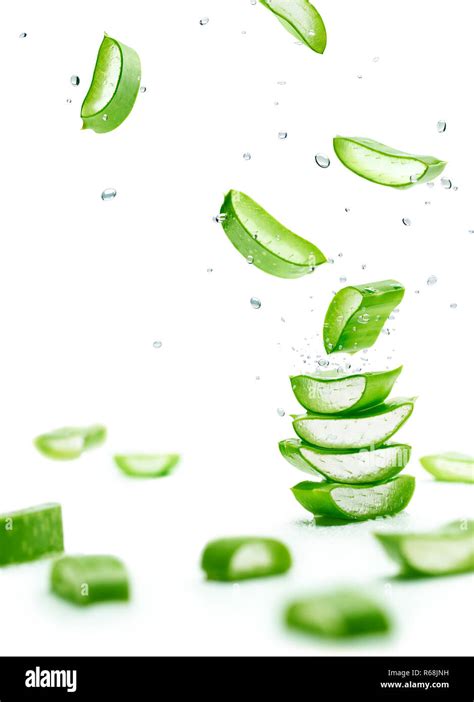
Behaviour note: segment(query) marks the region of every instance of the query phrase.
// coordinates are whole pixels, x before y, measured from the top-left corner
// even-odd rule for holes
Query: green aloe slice
[[[424,468],[438,480],[444,481],[474,483],[474,458],[464,454],[453,452],[447,452],[436,455],[430,455],[420,458],[420,462]]]
[[[341,450],[378,447],[385,443],[408,419],[414,409],[414,398],[397,398],[370,409],[341,416],[333,416],[321,414],[307,414],[296,416],[293,422],[293,426],[298,436],[304,441],[318,447]]]
[[[364,449],[353,451],[343,451],[318,449],[297,439],[288,439],[279,443],[280,452],[293,466],[311,475],[342,483],[353,484],[381,482],[393,477],[403,470],[410,458],[411,446],[404,444],[390,443],[371,450]]]
[[[300,41],[317,53],[322,54],[326,47],[327,39],[326,30],[322,18],[313,5],[307,0],[260,0],[261,3],[273,13],[287,30]]]
[[[219,219],[226,234],[233,245],[248,261],[267,273],[284,278],[297,278],[312,272],[316,266],[326,262],[326,258],[316,246],[284,227],[250,197],[241,192],[230,190],[226,195],[220,211]]]
[[[107,555],[82,555],[80,556],[66,556],[54,562],[51,572],[51,583],[52,591],[60,597],[78,605],[86,605],[98,602],[109,601],[125,601],[129,599],[129,583],[126,568],[118,558]]]
[[[290,377],[291,385],[297,400],[307,411],[324,414],[333,414],[364,409],[382,403],[389,395],[395,382],[402,371],[402,366],[391,371],[369,372],[342,377],[338,374],[332,371],[321,372],[313,375],[298,375]]]
[[[47,457],[62,460],[68,460],[78,458],[85,451],[103,444],[106,438],[106,428],[101,425],[92,425],[88,427],[64,427],[38,436],[34,441],[36,448]]]
[[[114,456],[114,460],[117,466],[127,475],[133,477],[161,477],[169,475],[173,470],[179,461],[180,457],[178,454],[123,454]]]
[[[0,566],[31,561],[64,552],[62,517],[60,504],[50,503],[0,515]]]
[[[287,625],[291,628],[307,633],[330,638],[347,638],[362,635],[387,633],[391,627],[389,618],[380,605],[369,596],[355,589],[337,589],[301,599],[290,604],[286,610],[285,617]]]
[[[386,280],[371,283],[344,287],[336,293],[328,308],[324,321],[323,336],[325,349],[328,354],[340,351],[348,353],[353,353],[372,346],[376,341],[386,321],[391,313],[400,303],[404,295],[404,288],[397,280]]]
[[[376,533],[375,535],[390,557],[402,566],[402,573],[407,575],[414,574],[437,576],[474,571],[474,521],[459,520],[434,531],[413,533]]]
[[[136,51],[105,34],[99,50],[92,80],[89,90],[82,105],[81,114],[84,129],[90,128],[99,133],[109,132],[118,127],[129,115],[134,105],[140,87],[141,71],[140,59]]]
[[[415,479],[408,475],[401,475],[388,481],[372,485],[356,485],[328,482],[318,483],[307,481],[298,484],[292,488],[293,495],[303,507],[315,515],[322,515],[342,519],[362,520],[371,519],[380,516],[396,514],[404,509],[410,501],[415,488]]]
[[[270,576],[285,573],[291,566],[291,556],[287,547],[281,542],[270,538],[254,537],[235,537],[219,539],[208,543],[202,555],[201,565],[209,580],[226,581],[231,581]]]
[[[336,136],[333,141],[335,153],[344,166],[358,175],[370,181],[383,185],[402,189],[411,187],[416,184],[430,181],[440,175],[446,166],[446,162],[430,156],[422,156],[406,153],[390,147],[368,138]]]

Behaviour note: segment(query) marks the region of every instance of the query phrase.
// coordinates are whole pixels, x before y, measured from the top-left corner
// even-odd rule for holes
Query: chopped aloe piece
[[[85,451],[103,444],[106,438],[106,428],[101,425],[92,425],[88,427],[67,427],[58,429],[51,432],[40,435],[34,441],[36,448],[47,457],[62,460],[68,460],[78,458]]]
[[[61,508],[59,504],[49,503],[13,512],[0,515],[0,566],[31,561],[64,552],[62,519]]]
[[[284,278],[297,278],[312,272],[316,266],[326,262],[326,258],[316,246],[292,232],[282,225],[252,199],[243,193],[231,189],[226,195],[220,211],[220,220],[226,234],[234,246],[249,262],[267,273]]]
[[[404,295],[404,287],[398,282],[394,280],[386,280],[371,283],[344,287],[336,293],[328,308],[324,321],[323,336],[325,349],[328,354],[340,351],[348,353],[353,353],[372,346],[376,341],[388,317],[401,301]]]
[[[403,574],[416,574],[436,576],[474,571],[474,521],[459,520],[434,531],[413,533],[376,533],[375,535],[391,558],[401,565]]]
[[[347,638],[360,635],[377,634],[388,632],[390,628],[390,621],[386,613],[379,604],[368,596],[357,590],[347,589],[340,589],[319,594],[296,601],[289,605],[286,611],[286,622],[289,627],[311,634],[333,638]]]
[[[416,184],[430,181],[440,175],[446,166],[446,162],[430,156],[420,156],[403,152],[367,138],[336,136],[333,141],[335,153],[344,166],[358,175],[372,182],[401,189],[411,187]]]
[[[126,474],[133,477],[161,477],[169,475],[173,470],[179,461],[180,457],[178,454],[129,454],[125,455],[115,455],[114,460],[117,466]]]
[[[99,50],[92,80],[89,90],[82,105],[81,114],[84,129],[90,128],[99,133],[109,132],[118,127],[129,115],[134,105],[140,87],[141,71],[140,59],[136,51],[105,34]]]
[[[293,466],[314,476],[321,477],[337,482],[352,484],[381,482],[393,477],[399,473],[409,462],[411,447],[405,444],[390,443],[370,450],[364,449],[352,451],[343,451],[319,449],[296,439],[288,439],[279,443],[280,452]]]
[[[312,375],[297,375],[290,378],[293,391],[299,403],[310,412],[325,414],[336,414],[348,411],[361,410],[382,403],[389,395],[395,382],[402,371],[402,367],[389,371],[369,372],[342,377],[334,371],[325,371]]]
[[[404,509],[410,501],[415,488],[415,479],[408,475],[401,475],[386,482],[370,485],[357,485],[328,482],[317,483],[309,481],[305,481],[294,486],[292,490],[295,497],[305,509],[316,515],[322,515],[342,519],[362,520],[371,519],[380,516],[396,514]]]
[[[425,469],[434,476],[437,480],[455,482],[463,482],[470,483],[474,482],[474,458],[467,455],[455,452],[448,452],[436,455],[430,455],[420,458],[420,462]]]
[[[412,413],[414,406],[414,398],[398,398],[369,409],[341,416],[334,416],[319,414],[307,414],[296,416],[293,422],[293,426],[298,436],[304,441],[318,447],[340,450],[379,447],[398,431]]]
[[[115,557],[107,555],[85,555],[83,556],[66,556],[54,562],[51,572],[51,583],[52,591],[60,597],[79,605],[86,605],[98,602],[109,601],[124,601],[129,599],[129,588],[128,575],[125,567],[121,561]]]
[[[285,573],[291,566],[291,556],[287,547],[281,542],[270,538],[252,537],[235,537],[216,540],[207,544],[203,553],[201,565],[209,580],[226,581],[231,581],[270,576]]]
[[[322,54],[326,48],[327,38],[325,26],[321,17],[313,5],[307,0],[260,0],[260,2],[272,12],[286,29],[301,42],[316,52]]]

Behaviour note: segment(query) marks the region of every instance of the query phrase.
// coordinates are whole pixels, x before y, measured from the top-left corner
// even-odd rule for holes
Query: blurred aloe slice
[[[87,427],[64,427],[38,436],[34,441],[36,448],[44,455],[50,458],[62,460],[66,460],[78,458],[83,452],[90,449],[103,444],[106,438],[106,428],[101,425],[94,425]]]
[[[107,601],[125,601],[129,599],[129,583],[127,571],[123,563],[117,557],[106,555],[82,555],[78,556],[65,556],[54,562],[51,572],[51,588],[56,595],[77,605],[87,605]]]
[[[424,456],[420,458],[420,462],[424,469],[433,475],[436,479],[442,481],[474,483],[474,457],[463,454],[454,452],[447,452],[441,454]]]
[[[62,516],[61,507],[58,503],[48,503],[0,515],[0,523],[2,527],[0,531],[0,566],[23,563],[58,554],[64,551]]]
[[[209,580],[231,581],[270,576],[285,573],[291,566],[291,556],[287,547],[280,541],[264,537],[231,537],[216,540],[208,543],[202,555],[201,565]]]
[[[325,26],[323,21],[320,15],[314,6],[307,0],[260,0],[261,3],[273,13],[285,28],[289,32],[301,42],[317,53],[323,54],[326,47],[327,37]]]
[[[127,475],[133,477],[163,477],[169,475],[176,466],[180,458],[179,454],[123,454],[114,456],[114,461],[121,471]]]

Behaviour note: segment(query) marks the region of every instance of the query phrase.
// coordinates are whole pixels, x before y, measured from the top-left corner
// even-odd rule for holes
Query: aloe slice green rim
[[[202,554],[201,565],[209,580],[232,582],[247,579],[265,577],[282,574],[288,571],[292,563],[290,551],[281,541],[264,537],[233,537],[219,539],[208,543]]]
[[[130,589],[127,571],[124,565],[118,558],[108,555],[82,555],[78,556],[64,556],[54,562],[51,571],[51,588],[54,593],[61,598],[81,606],[108,601],[128,601],[130,594]]]
[[[62,516],[60,505],[55,503],[47,503],[17,511],[0,515],[0,566],[23,563],[58,554],[64,552]]]
[[[387,398],[402,370],[401,366],[395,369],[388,371],[371,372],[348,375],[343,377],[332,371],[328,371],[313,375],[296,375],[290,377],[291,385],[296,398],[301,405],[309,411],[321,414],[340,414],[344,412],[360,410],[380,404]]]
[[[428,182],[440,175],[446,166],[446,162],[431,156],[421,156],[407,153],[393,148],[371,139],[360,137],[350,137],[336,136],[333,141],[334,150],[341,163],[350,170],[365,179],[378,184],[401,189],[405,189],[420,183]]]
[[[84,451],[97,447],[105,442],[107,431],[103,425],[92,425],[88,427],[64,427],[41,435],[35,438],[34,443],[37,449],[46,457],[58,460],[71,460],[80,457]]]
[[[121,454],[113,456],[116,464],[124,474],[131,477],[144,478],[149,478],[164,477],[170,475],[180,460],[180,454]]]
[[[343,639],[366,635],[386,634],[391,628],[391,623],[389,617],[383,608],[372,598],[359,590],[346,588],[328,591],[294,601],[286,608],[285,619],[288,627],[305,633],[332,639]]]
[[[413,412],[415,398],[397,398],[367,410],[344,415],[305,414],[294,417],[293,426],[296,433],[303,441],[317,447],[329,449],[344,450],[368,448],[377,448],[383,444],[401,428]]]
[[[400,475],[385,482],[371,485],[359,485],[328,482],[317,483],[309,481],[301,482],[292,488],[292,492],[299,503],[312,514],[342,519],[351,519],[355,521],[373,519],[379,516],[392,515],[402,511],[407,506],[411,499],[415,488],[415,478],[408,475]]]
[[[323,54],[326,47],[327,37],[325,26],[321,16],[313,5],[307,0],[260,0],[261,3],[275,15],[283,26],[295,37],[301,42],[317,53]]]
[[[220,211],[220,221],[227,236],[239,253],[255,266],[267,273],[284,278],[297,278],[313,272],[316,266],[326,262],[326,258],[316,246],[289,230],[280,223],[250,197],[239,191],[230,190],[226,195]]]
[[[281,454],[290,464],[306,473],[335,482],[350,484],[365,484],[385,481],[393,477],[402,471],[408,463],[412,447],[406,444],[390,443],[369,450],[343,451],[319,449],[296,439],[289,439],[280,442],[279,447]]]
[[[375,533],[376,537],[387,553],[393,560],[401,566],[402,575],[441,576],[474,571],[474,521],[459,520],[431,532],[405,533]]]
[[[400,304],[405,292],[404,288],[397,280],[385,280],[366,284],[347,286],[338,291],[332,300],[326,313],[323,328],[323,337],[326,353],[330,354],[336,352],[354,353],[372,346],[376,341],[386,321],[394,309]]]
[[[457,482],[474,483],[474,457],[463,454],[454,452],[447,452],[435,455],[428,455],[420,458],[420,462],[424,469],[434,476],[438,481]]]
[[[109,132],[120,126],[130,113],[133,107],[140,87],[141,71],[140,59],[135,50],[105,34],[99,49],[91,84],[81,107],[81,116],[83,120],[83,129],[92,129],[99,134]]]

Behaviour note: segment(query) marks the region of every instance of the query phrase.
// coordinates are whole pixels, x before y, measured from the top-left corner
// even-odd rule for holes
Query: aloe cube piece
[[[61,508],[59,504],[49,503],[0,515],[0,566],[23,563],[60,553],[64,550]]]
[[[420,462],[424,469],[433,475],[436,479],[442,481],[474,483],[474,457],[463,454],[454,452],[446,452],[435,455],[430,455],[420,458]]]
[[[116,464],[122,472],[131,477],[162,477],[170,475],[180,459],[179,454],[123,454],[113,456]]]
[[[234,581],[282,574],[288,571],[291,566],[291,556],[287,547],[281,542],[275,539],[259,537],[233,537],[219,539],[208,543],[203,552],[201,565],[209,580],[224,581]]]
[[[79,556],[65,556],[54,562],[51,572],[51,584],[52,590],[56,595],[77,605],[86,605],[106,601],[125,601],[129,599],[129,583],[126,568],[118,558],[108,555],[83,555]]]
[[[314,51],[321,54],[325,51],[327,40],[326,30],[322,19],[320,15],[313,5],[307,0],[260,0],[260,2],[276,16],[280,22],[294,37]]]
[[[323,337],[325,349],[328,354],[341,351],[347,353],[353,353],[372,346],[376,341],[386,321],[392,312],[400,303],[404,295],[404,288],[397,280],[385,280],[371,283],[344,287],[336,293],[328,308],[323,325]]]
[[[95,447],[99,446],[105,442],[107,430],[103,425],[93,425],[88,427],[64,427],[38,436],[34,441],[36,448],[44,455],[50,458],[61,460],[69,460],[77,458],[85,451]]]

